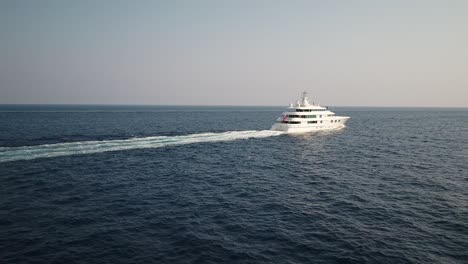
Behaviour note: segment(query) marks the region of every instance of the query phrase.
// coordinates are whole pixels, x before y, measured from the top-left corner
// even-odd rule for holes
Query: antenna
[[[301,97],[302,101],[301,99],[302,103],[303,104],[301,105],[306,107],[310,105],[310,103],[308,101],[307,93],[305,90],[302,94],[302,99]]]

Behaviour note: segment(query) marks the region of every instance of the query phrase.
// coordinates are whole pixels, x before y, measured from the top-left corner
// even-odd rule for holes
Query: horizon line
[[[288,108],[288,106],[282,105],[233,105],[211,104],[152,104],[140,104],[118,103],[0,103],[0,106],[64,106],[163,106],[174,107],[172,106],[181,107],[185,106],[194,107],[279,107]],[[468,106],[398,106],[386,105],[382,106],[370,105],[319,105],[326,107],[345,107],[356,108],[360,107],[369,108],[468,108]]]

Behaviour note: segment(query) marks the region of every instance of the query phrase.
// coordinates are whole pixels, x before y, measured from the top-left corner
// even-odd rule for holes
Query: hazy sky
[[[46,1],[0,0],[0,103],[177,104],[204,105],[286,105],[297,98],[302,90],[307,90],[314,101],[328,105],[363,106],[457,106],[468,107],[468,1],[393,0],[347,1],[272,1],[236,0],[138,1],[68,0]]]

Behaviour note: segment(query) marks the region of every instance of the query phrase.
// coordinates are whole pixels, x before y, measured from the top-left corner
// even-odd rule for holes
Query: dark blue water
[[[274,107],[168,107],[132,106],[0,106],[0,263],[389,263],[468,263],[468,109],[334,108],[337,114],[352,116],[345,129],[297,136],[279,135],[266,131],[283,109]]]

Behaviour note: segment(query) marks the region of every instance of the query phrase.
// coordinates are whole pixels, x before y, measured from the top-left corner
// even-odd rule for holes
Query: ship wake
[[[126,139],[120,140],[86,141],[39,145],[33,146],[11,147],[0,147],[0,162],[6,162],[22,160],[29,160],[41,158],[46,158],[73,155],[99,153],[113,151],[119,151],[135,149],[158,148],[169,146],[192,144],[196,143],[215,142],[230,141],[254,138],[264,138],[283,134],[283,132],[267,130],[253,131],[231,131],[219,133],[205,133],[175,136],[158,136]]]

